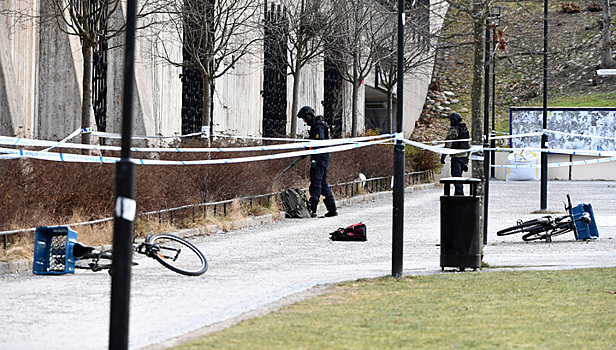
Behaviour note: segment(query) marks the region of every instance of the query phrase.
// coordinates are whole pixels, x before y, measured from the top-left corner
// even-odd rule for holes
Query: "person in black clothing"
[[[452,140],[469,139],[469,133],[465,123],[462,123],[462,118],[460,114],[456,113],[452,113],[449,117],[451,126],[445,140]],[[463,172],[468,170],[468,160],[469,152],[458,153],[450,155],[451,163],[451,176],[456,177],[461,177]],[[470,149],[469,141],[453,141],[445,143],[445,147],[455,149]],[[455,190],[454,195],[464,195],[462,184],[454,184]],[[444,153],[441,157],[441,163],[444,164],[446,156]]]
[[[332,192],[327,183],[327,176],[330,157],[329,153],[311,154],[310,183],[309,189],[310,199],[309,198],[311,217],[316,217],[317,206],[319,202],[321,195],[325,197],[324,203],[328,212],[323,216],[328,217],[336,216],[338,215],[334,197]],[[315,140],[322,140],[329,139],[329,130],[322,116],[316,116],[314,110],[309,106],[303,106],[296,115],[305,122],[310,127],[309,138]]]

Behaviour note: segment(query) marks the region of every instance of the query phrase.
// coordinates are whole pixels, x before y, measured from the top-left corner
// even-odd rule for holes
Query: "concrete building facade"
[[[56,22],[43,22],[36,19],[43,7],[41,0],[21,0],[0,3],[0,67],[0,131],[1,135],[50,140],[60,140],[82,126],[81,118],[83,66],[80,39],[64,32]],[[134,135],[180,135],[182,131],[182,69],[169,63],[159,55],[161,41],[176,43],[167,54],[180,62],[182,55],[181,43],[177,38],[177,33],[167,32],[150,33],[145,30],[138,34],[135,57]],[[263,137],[263,49],[257,49],[257,54],[247,56],[228,73],[215,81],[212,112],[213,133],[221,134]],[[113,39],[106,57],[106,131],[119,133],[121,129],[124,54],[121,43],[123,36]],[[404,83],[404,133],[409,136],[422,110],[431,78],[433,60],[428,60],[424,68],[407,76]],[[318,58],[301,72],[300,105],[312,105],[319,114],[323,114],[324,86],[324,69],[323,58]],[[385,96],[372,74],[361,86],[359,96],[358,132],[363,135],[366,124],[364,119],[368,101],[373,106],[384,101]],[[342,91],[343,100],[342,135],[350,135],[351,97],[349,83],[344,83]],[[297,111],[291,111],[292,76],[287,76],[287,133]],[[442,24],[441,17],[431,14],[429,20],[430,31],[438,30]],[[115,13],[114,21],[124,21],[124,7]],[[96,131],[95,112],[91,112],[91,126]],[[307,133],[303,123],[298,123],[298,133]]]

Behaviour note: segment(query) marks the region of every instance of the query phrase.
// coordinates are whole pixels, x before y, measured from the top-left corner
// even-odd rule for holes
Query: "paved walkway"
[[[150,259],[142,259],[133,270],[130,318],[130,349],[158,349],[225,326],[241,318],[266,312],[280,304],[303,298],[321,286],[340,281],[391,274],[392,198],[383,198],[340,207],[340,215],[334,218],[312,219],[289,219],[254,227],[191,239],[208,257],[210,269],[201,277],[185,277],[166,270]],[[108,340],[110,278],[106,272],[96,273],[80,270],[74,275],[44,276],[22,273],[0,276],[0,312],[3,316],[3,329],[0,333],[0,349],[29,349],[52,348],[75,349],[106,349]],[[495,231],[515,224],[517,219],[529,219],[541,215],[530,213],[539,208],[539,183],[492,181],[491,188],[488,244],[484,249],[484,261],[495,268],[546,269],[601,267],[616,267],[616,182],[549,182],[548,210],[562,211],[566,193],[570,193],[574,203],[592,203],[601,238],[593,241],[575,241],[572,233],[557,237],[554,242],[522,242],[520,235],[497,237]],[[438,186],[406,194],[405,199],[404,238],[404,274],[412,275],[442,273],[439,264],[440,219],[439,198],[444,190]],[[367,225],[368,242],[330,242],[328,232],[360,221]]]

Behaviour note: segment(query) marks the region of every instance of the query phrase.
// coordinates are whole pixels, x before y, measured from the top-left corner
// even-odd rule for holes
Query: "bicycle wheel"
[[[206,272],[208,267],[206,258],[200,250],[187,241],[176,236],[164,233],[161,233],[150,236],[148,242],[153,245],[151,256],[164,266],[173,271],[184,275],[193,276],[199,276]]]
[[[557,218],[556,221],[556,227],[551,233],[552,236],[555,236],[563,234],[569,232],[573,231],[573,223],[570,217],[568,216],[562,216],[564,217]]]
[[[547,241],[550,236],[547,232],[546,234],[545,231],[539,231],[537,232],[531,232],[526,234],[522,236],[522,239],[525,241],[532,241],[542,239],[546,239]]]
[[[520,224],[498,231],[497,232],[497,236],[502,236],[525,232],[533,232],[542,229],[549,220],[548,217],[543,217],[541,218],[535,219],[520,223]]]

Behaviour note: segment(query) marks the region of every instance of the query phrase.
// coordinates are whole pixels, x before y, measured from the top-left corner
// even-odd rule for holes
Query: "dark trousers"
[[[467,163],[467,159],[468,158],[465,157],[461,158],[451,158],[451,176],[456,177],[461,177],[463,172],[463,168],[466,163]],[[455,190],[454,195],[464,195],[463,189],[463,185],[461,184],[455,184],[454,186]]]
[[[310,182],[309,191],[311,208],[312,212],[316,213],[317,206],[321,195],[325,197],[324,203],[329,213],[336,211],[336,206],[333,194],[327,183],[327,177],[329,161],[329,157],[326,158],[319,158],[315,160],[316,164],[310,168]]]

